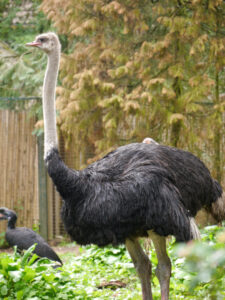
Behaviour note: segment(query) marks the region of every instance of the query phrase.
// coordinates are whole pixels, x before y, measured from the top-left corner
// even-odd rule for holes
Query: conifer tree
[[[91,146],[94,152],[98,156],[116,146],[133,141],[140,141],[147,136],[151,136],[159,142],[190,150],[201,157],[203,148],[213,143],[213,152],[216,177],[221,180],[223,160],[222,142],[223,132],[222,115],[224,111],[224,101],[221,96],[224,91],[223,83],[224,77],[224,51],[225,39],[224,24],[225,5],[223,0],[167,0],[151,1],[119,0],[115,1],[101,0],[43,0],[42,9],[54,23],[59,32],[66,35],[69,41],[68,52],[63,54],[61,65],[61,76],[62,84],[58,89],[57,106],[60,112],[59,121],[62,130],[69,136],[73,135],[78,141],[85,160],[88,156],[85,149]]]

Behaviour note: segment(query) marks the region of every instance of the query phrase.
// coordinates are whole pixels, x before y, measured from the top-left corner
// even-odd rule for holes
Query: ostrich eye
[[[40,42],[46,42],[47,39],[45,38],[40,38],[40,40],[39,38]]]

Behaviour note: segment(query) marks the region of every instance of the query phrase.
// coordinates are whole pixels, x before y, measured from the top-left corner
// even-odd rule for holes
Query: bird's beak
[[[26,43],[26,46],[30,46],[35,47],[41,46],[41,43],[40,42],[32,41],[34,42]]]
[[[0,220],[5,219],[5,217],[1,212],[0,215]]]

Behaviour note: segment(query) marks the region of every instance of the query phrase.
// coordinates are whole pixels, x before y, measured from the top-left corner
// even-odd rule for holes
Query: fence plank
[[[40,222],[40,233],[46,240],[48,237],[48,204],[47,197],[48,199],[47,190],[47,176],[43,158],[44,156],[44,149],[43,151],[44,145],[43,138],[42,136],[38,138],[38,168],[39,196],[39,206],[40,218],[39,216]]]

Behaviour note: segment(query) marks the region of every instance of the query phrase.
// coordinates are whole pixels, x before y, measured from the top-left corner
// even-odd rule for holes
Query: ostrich
[[[1,206],[0,211],[0,220],[8,220],[8,224],[6,232],[6,240],[9,244],[12,247],[16,245],[19,251],[26,250],[34,244],[36,243],[37,244],[33,252],[37,254],[40,257],[45,257],[51,260],[58,262],[62,265],[62,261],[61,260],[55,252],[46,242],[41,236],[32,230],[28,228],[24,227],[15,227],[17,219],[17,215],[16,215],[15,211],[9,209]]]
[[[159,145],[158,144],[154,139],[148,137],[146,138],[141,142],[144,143],[149,144],[154,143],[155,145]]]
[[[196,237],[196,226],[193,219],[199,209],[204,206],[211,208],[213,203],[222,209],[225,205],[222,199],[222,190],[219,184],[211,178],[209,171],[203,163],[191,153],[174,148],[161,145],[141,143],[135,143],[120,147],[80,171],[71,169],[66,166],[59,155],[56,129],[55,90],[58,72],[61,46],[57,35],[53,33],[44,33],[36,37],[35,41],[27,44],[42,50],[47,54],[48,62],[44,80],[43,91],[44,143],[44,158],[47,170],[63,200],[61,215],[66,230],[73,240],[82,245],[94,243],[99,246],[125,244],[140,278],[143,300],[152,300],[151,281],[151,263],[148,257],[144,252],[138,240],[139,237],[150,237],[155,247],[158,260],[156,275],[158,277],[161,291],[161,299],[168,300],[169,296],[169,284],[171,273],[171,263],[166,250],[166,236],[173,235],[179,241],[188,241]],[[224,218],[225,214],[223,210],[217,217]]]

